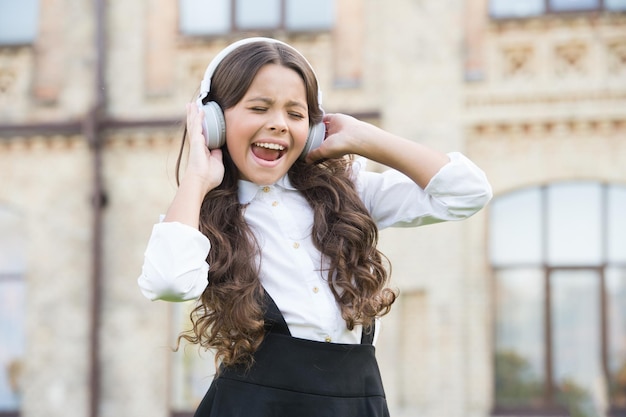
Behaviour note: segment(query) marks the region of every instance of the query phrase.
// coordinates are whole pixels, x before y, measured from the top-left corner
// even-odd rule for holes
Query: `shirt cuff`
[[[154,225],[144,256],[144,262],[141,275],[138,279],[138,284],[144,296],[151,300],[182,301],[197,299],[202,293],[208,283],[208,266],[206,259],[210,249],[210,243],[207,237],[194,228],[177,222],[164,222]]]
[[[460,219],[467,218],[485,206],[492,197],[492,189],[484,172],[464,155],[458,152],[452,152],[448,154],[450,162],[441,168],[433,177],[425,189],[428,194],[445,203],[451,216]]]

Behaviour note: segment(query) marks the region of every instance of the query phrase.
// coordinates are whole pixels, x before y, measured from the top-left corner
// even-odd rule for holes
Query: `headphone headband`
[[[264,37],[251,37],[242,39],[231,44],[226,47],[217,54],[209,64],[205,72],[203,80],[201,82],[199,99],[201,100],[208,96],[210,90],[212,77],[216,69],[223,59],[236,49],[244,45],[256,42],[265,42],[284,45],[299,54],[307,64],[317,80],[317,77],[313,68],[306,58],[294,48],[286,43],[276,39]],[[322,103],[322,93],[318,83],[318,102],[321,109]]]

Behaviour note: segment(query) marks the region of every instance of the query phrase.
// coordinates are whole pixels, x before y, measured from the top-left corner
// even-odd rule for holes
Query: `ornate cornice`
[[[609,137],[618,136],[623,139],[626,132],[626,118],[618,119],[601,119],[572,119],[550,120],[522,120],[488,121],[473,122],[466,125],[466,132],[469,136],[476,137],[491,137],[495,136],[500,137],[513,137],[517,136],[546,138],[547,137],[561,137],[565,136],[570,137]]]
[[[592,12],[584,11],[586,12],[574,13],[548,14],[529,18],[491,19],[487,26],[488,30],[496,34],[500,35],[505,33],[523,31],[543,31],[563,28],[573,30],[590,26],[591,25],[596,27],[601,26],[617,28],[622,28],[626,23],[626,15],[622,13],[606,12]]]
[[[616,101],[622,101],[626,103],[626,91],[601,90],[593,91],[568,91],[549,93],[535,92],[524,89],[520,89],[520,91],[513,93],[470,93],[466,95],[465,102],[466,108],[470,110],[476,108],[495,106],[523,106],[541,104],[550,105],[577,102],[587,102],[596,104],[601,101],[610,104]]]

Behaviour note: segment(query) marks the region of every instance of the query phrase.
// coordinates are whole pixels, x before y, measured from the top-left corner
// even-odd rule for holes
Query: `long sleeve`
[[[202,294],[208,282],[208,266],[206,259],[210,249],[210,242],[204,235],[194,228],[175,222],[162,222],[154,225],[144,256],[144,262],[138,284],[144,296],[150,300],[183,301],[196,299]]]
[[[399,171],[390,170],[380,173],[361,171],[357,172],[357,187],[366,206],[381,229],[388,227],[412,227],[447,221],[461,220],[469,217],[484,207],[492,197],[492,189],[483,171],[462,154],[455,152],[448,154],[450,161],[431,180],[424,190]]]

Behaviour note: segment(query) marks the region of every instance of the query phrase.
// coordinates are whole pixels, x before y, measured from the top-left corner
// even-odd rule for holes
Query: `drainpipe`
[[[100,125],[106,106],[104,65],[105,67],[105,34],[106,14],[104,0],[93,0],[95,31],[95,75],[94,104],[84,119],[83,130],[86,139],[90,146],[92,157],[92,258],[91,285],[91,312],[89,357],[90,369],[90,384],[89,415],[93,417],[98,417],[101,394],[100,336],[101,332],[102,291],[103,227],[103,212],[106,202],[106,195],[103,188],[102,157],[103,140]]]

